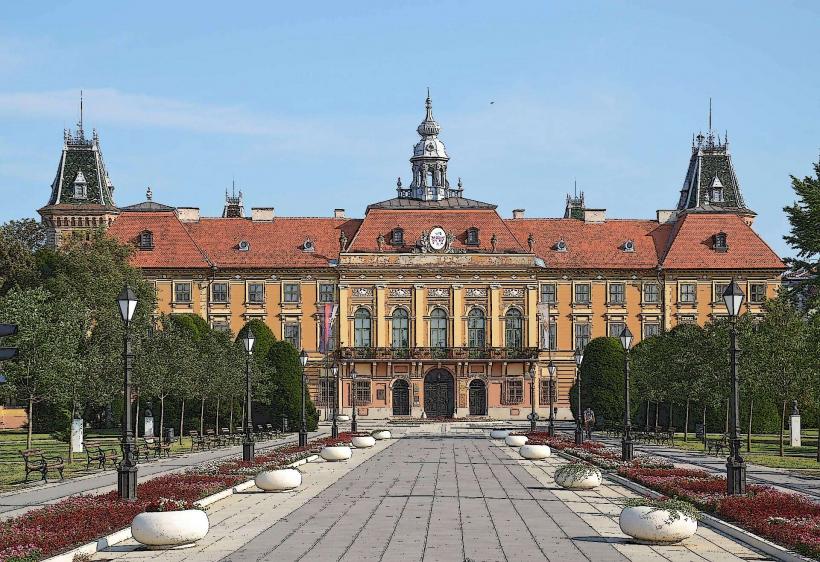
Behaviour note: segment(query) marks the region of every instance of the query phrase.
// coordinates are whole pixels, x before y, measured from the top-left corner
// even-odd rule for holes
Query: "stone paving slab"
[[[243,493],[218,502],[209,509],[211,532],[192,549],[162,552],[144,551],[132,540],[95,555],[94,560],[224,561],[229,562],[254,561],[327,560],[364,561],[388,560],[461,561],[646,561],[713,561],[766,560],[761,555],[703,526],[693,538],[676,546],[649,546],[630,543],[618,528],[619,501],[635,493],[608,481],[595,491],[569,491],[558,488],[553,481],[554,470],[566,461],[556,456],[543,461],[524,461],[514,450],[486,437],[486,431],[465,429],[454,424],[427,424],[393,431],[399,439],[379,443],[372,449],[355,451],[352,461],[340,463],[309,463],[302,466],[305,481],[299,491],[282,494]]]

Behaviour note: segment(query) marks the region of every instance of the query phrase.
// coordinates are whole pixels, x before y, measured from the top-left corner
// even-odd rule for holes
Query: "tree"
[[[617,338],[607,337],[595,338],[588,343],[584,350],[584,358],[581,367],[581,387],[583,407],[589,407],[595,411],[596,417],[599,421],[614,423],[623,418],[624,408],[624,352],[620,342]]]
[[[281,341],[275,341],[271,347],[268,355],[271,365],[274,369],[273,378],[275,389],[272,399],[272,404],[274,411],[280,413],[288,419],[290,427],[299,427],[301,410],[301,373],[302,369],[299,357],[299,353],[289,342]],[[318,413],[309,395],[307,387],[305,387],[305,407],[308,430],[315,430],[318,426]]]
[[[11,220],[0,226],[0,295],[4,295],[13,288],[30,288],[38,285],[42,279],[38,260],[38,252],[43,250],[45,242],[45,233],[42,224],[33,219]]]
[[[14,289],[0,299],[0,322],[18,324],[18,334],[8,339],[9,344],[19,348],[18,359],[4,363],[3,368],[9,383],[8,391],[21,398],[27,403],[28,419],[27,448],[31,448],[35,408],[41,402],[65,400],[73,391],[71,383],[80,365],[78,351],[85,327],[85,320],[82,307],[75,301],[55,299],[49,292],[41,288],[31,289]]]
[[[203,318],[196,314],[187,313],[170,315],[171,321],[175,328],[188,339],[191,345],[191,349],[187,356],[181,359],[180,367],[185,370],[185,377],[189,384],[190,395],[200,398],[200,435],[204,435],[205,404],[208,397],[212,395],[215,385],[215,380],[211,374],[208,359],[211,354],[208,347],[212,342],[210,335],[211,329]],[[184,415],[184,401],[183,399],[180,427],[180,439],[183,431]]]
[[[798,286],[796,291],[802,291],[815,299],[820,298],[820,254],[820,162],[814,164],[815,177],[807,176],[801,180],[791,175],[792,188],[799,199],[792,205],[784,208],[791,226],[790,234],[783,237],[786,241],[797,253],[796,257],[784,259],[795,270],[803,269],[813,274],[806,279],[803,286]]]

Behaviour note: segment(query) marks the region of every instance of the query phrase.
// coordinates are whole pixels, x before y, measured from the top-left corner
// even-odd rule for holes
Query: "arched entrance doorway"
[[[443,417],[448,418],[453,416],[454,408],[454,380],[452,374],[448,371],[444,369],[433,369],[426,376],[424,382],[424,404],[427,417]]]
[[[483,416],[487,415],[487,409],[486,386],[484,382],[478,378],[469,383],[469,414],[472,416]]]
[[[410,416],[409,385],[407,381],[400,379],[393,382],[392,393],[392,400],[393,416]]]

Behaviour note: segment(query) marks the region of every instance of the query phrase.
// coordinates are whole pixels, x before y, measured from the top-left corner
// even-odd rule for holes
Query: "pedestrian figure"
[[[592,429],[595,423],[595,416],[594,412],[591,408],[587,407],[583,413],[583,420],[586,436],[591,439],[591,435]]]

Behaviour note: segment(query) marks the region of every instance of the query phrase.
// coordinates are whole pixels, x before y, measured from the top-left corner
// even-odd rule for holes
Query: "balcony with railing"
[[[382,347],[344,347],[339,349],[339,356],[341,360],[387,360],[391,361],[412,360],[455,360],[459,361],[474,360],[534,361],[538,358],[538,348],[524,348],[490,347],[479,348],[469,347],[414,347],[404,348]]]

